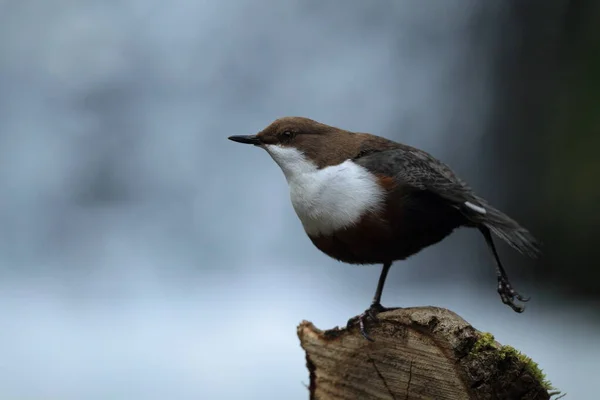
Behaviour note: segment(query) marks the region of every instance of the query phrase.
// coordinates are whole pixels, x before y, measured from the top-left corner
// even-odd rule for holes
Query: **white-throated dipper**
[[[443,239],[459,226],[477,228],[482,233],[495,261],[499,294],[503,303],[509,305],[515,312],[522,312],[525,308],[514,300],[525,302],[530,300],[514,290],[501,263],[492,238],[492,233],[523,254],[533,257],[539,255],[539,246],[535,238],[523,227],[480,197],[446,165],[422,150],[371,134],[347,131],[303,117],[285,117],[276,120],[256,135],[228,137],[232,141],[255,145],[266,150],[283,171],[289,185],[291,202],[309,238],[317,248],[332,258],[351,264],[383,264],[382,270],[371,306],[359,318],[361,333],[369,340],[364,323],[366,316],[376,320],[377,314],[385,310],[380,301],[386,277],[393,262],[404,259]]]

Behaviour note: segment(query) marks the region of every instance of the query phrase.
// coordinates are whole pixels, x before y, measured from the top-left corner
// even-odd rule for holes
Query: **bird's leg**
[[[358,320],[361,334],[368,340],[373,341],[369,336],[366,331],[365,326],[365,319],[369,318],[376,322],[378,314],[388,309],[381,305],[381,298],[385,282],[390,268],[393,262],[386,262],[383,266],[379,279],[376,291],[370,307],[358,317]]]
[[[522,313],[525,309],[524,305],[515,304],[514,300],[516,299],[522,302],[526,302],[531,299],[522,295],[513,289],[508,277],[502,265],[490,232],[488,228],[484,227],[479,227],[480,230],[484,236],[487,244],[494,257],[496,266],[496,271],[498,282],[498,288],[497,290],[503,303],[509,305],[515,312]]]
[[[390,268],[392,264],[391,262],[386,262],[383,266],[378,282],[375,294],[371,304],[370,310],[376,309],[379,310],[386,310],[381,304],[381,299],[383,290],[388,273]]]

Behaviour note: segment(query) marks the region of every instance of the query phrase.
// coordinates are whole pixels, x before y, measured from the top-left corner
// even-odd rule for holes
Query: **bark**
[[[349,322],[349,327],[320,331],[311,322],[303,321],[298,327],[298,334],[302,347],[305,351],[310,378],[310,399],[328,400],[339,399],[384,399],[388,400],[429,399],[443,400],[450,399],[548,399],[559,392],[550,393],[550,386],[535,363],[510,346],[503,346],[496,342],[491,334],[479,332],[459,316],[446,309],[430,307],[396,309],[379,314],[379,322],[367,323],[368,331],[374,342],[368,341],[361,336],[355,318]]]

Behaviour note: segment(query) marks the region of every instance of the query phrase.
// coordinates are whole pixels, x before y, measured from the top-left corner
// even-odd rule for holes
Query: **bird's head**
[[[336,165],[351,157],[355,154],[361,142],[362,134],[347,131],[303,117],[284,117],[274,121],[256,135],[234,136],[229,137],[230,140],[241,143],[251,144],[265,149],[279,165],[287,176],[295,170],[300,169],[304,170],[310,167],[317,169],[332,165]]]

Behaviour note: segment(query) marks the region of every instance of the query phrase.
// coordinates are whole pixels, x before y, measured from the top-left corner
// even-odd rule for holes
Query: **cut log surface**
[[[549,386],[535,363],[509,346],[503,346],[493,340],[493,336],[478,331],[456,314],[448,310],[434,307],[420,307],[390,310],[380,314],[376,323],[367,323],[369,334],[375,341],[367,341],[360,333],[356,322],[351,323],[349,328],[336,328],[325,331],[318,330],[311,322],[303,321],[298,327],[298,334],[302,347],[305,351],[310,378],[310,399],[326,400],[341,399],[380,399],[393,400],[424,399],[446,400],[467,399],[550,399]]]

